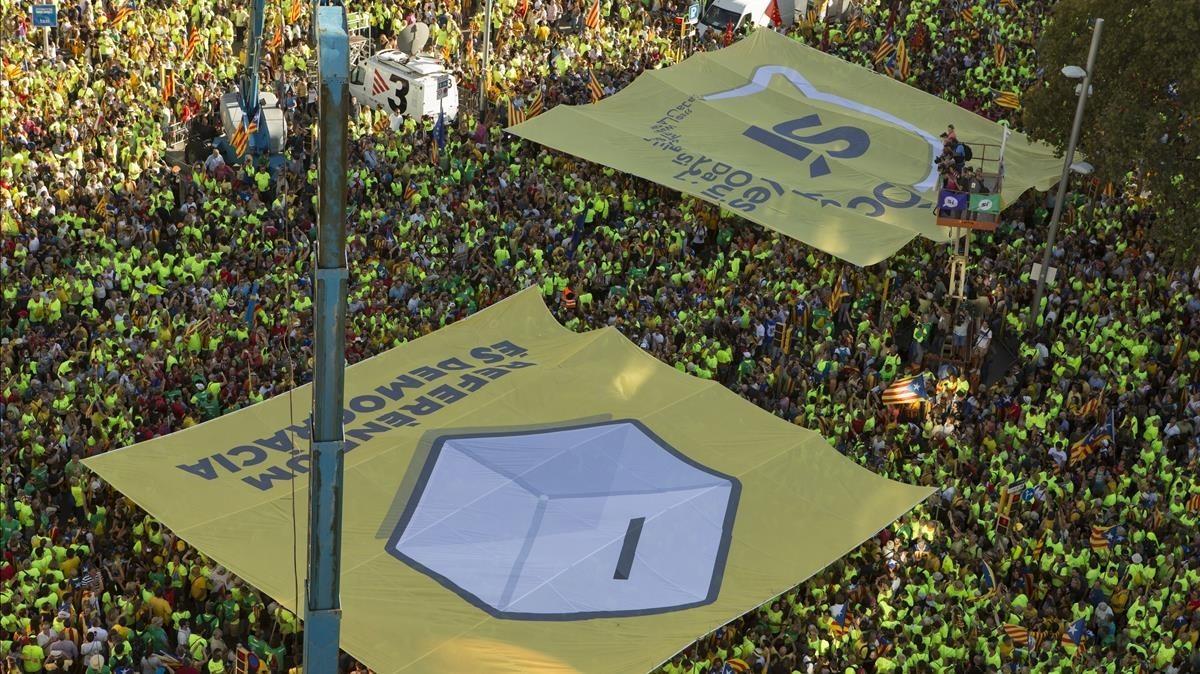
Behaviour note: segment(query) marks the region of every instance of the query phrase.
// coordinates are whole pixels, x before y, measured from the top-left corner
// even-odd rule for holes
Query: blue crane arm
[[[263,35],[265,23],[265,16],[266,0],[252,0],[249,30],[246,40],[247,57],[244,71],[241,79],[242,107],[244,112],[248,114],[255,110],[259,102],[259,73],[263,48]]]

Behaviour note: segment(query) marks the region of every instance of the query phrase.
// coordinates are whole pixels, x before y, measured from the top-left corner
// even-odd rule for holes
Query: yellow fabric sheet
[[[521,137],[644,178],[722,206],[748,219],[860,266],[886,259],[916,235],[947,241],[947,231],[937,226],[931,208],[938,198],[935,159],[942,149],[941,133],[954,123],[958,138],[973,147],[976,165],[994,171],[1001,143],[1004,127],[889,77],[841,60],[764,28],[725,49],[697,54],[672,67],[647,71],[622,91],[595,104],[558,107],[508,130]],[[1032,186],[1046,189],[1058,179],[1062,163],[1049,147],[1013,133],[1005,146],[1004,205]]]
[[[347,369],[344,520],[341,586],[343,648],[378,672],[626,673],[649,670],[698,637],[812,575],[885,527],[931,491],[883,479],[840,455],[819,435],[770,415],[713,382],[699,380],[660,363],[611,328],[580,334],[561,328],[531,288],[453,325]],[[197,548],[293,611],[303,605],[292,565],[304,572],[308,498],[306,422],[311,387],[306,387],[180,432],[92,458],[85,464]]]

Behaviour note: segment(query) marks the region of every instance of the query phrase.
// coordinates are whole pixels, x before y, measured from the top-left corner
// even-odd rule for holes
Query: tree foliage
[[[1200,32],[1200,0],[1059,0],[1036,50],[1042,79],[1022,96],[1024,128],[1030,136],[1066,150],[1077,100],[1076,81],[1059,74],[1064,65],[1085,66],[1091,38],[1093,17],[1102,17],[1105,22],[1077,152],[1095,166],[1098,180],[1121,186],[1131,170],[1139,190],[1147,191],[1158,215],[1156,234],[1173,262],[1189,266],[1200,260],[1200,58],[1196,51]]]

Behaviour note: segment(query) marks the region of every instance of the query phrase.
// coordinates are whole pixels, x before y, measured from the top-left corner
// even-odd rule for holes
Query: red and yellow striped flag
[[[910,72],[910,63],[905,42],[902,38],[898,43],[896,49],[896,70],[902,80],[907,80]]]
[[[249,135],[246,129],[244,118],[230,139],[230,143],[239,158],[247,152]]]
[[[284,40],[282,28],[282,24],[276,26],[276,29],[268,45],[268,49],[274,51],[279,49],[283,46]]]
[[[960,13],[960,18],[965,22],[973,26],[975,22],[972,8],[964,8]]]
[[[865,28],[865,20],[860,16],[853,19],[846,29],[847,37],[852,37],[856,35]]]
[[[119,9],[113,17],[111,23],[113,27],[119,27],[121,23],[131,15],[135,10],[131,7],[127,5]]]
[[[593,104],[598,102],[603,98],[604,94],[603,89],[596,79],[593,71],[589,71],[589,80],[587,85],[590,93],[591,101]]]
[[[998,106],[1010,109],[1019,109],[1021,106],[1019,95],[1014,92],[1005,92],[1001,91],[996,93],[995,101]]]
[[[1004,67],[1006,63],[1006,51],[1004,45],[997,43],[994,47],[994,59],[998,67]]]
[[[173,70],[168,69],[164,72],[161,90],[162,101],[165,103],[169,102],[174,95],[175,91],[175,78]]]
[[[1010,624],[1006,624],[1002,626],[1003,633],[1015,642],[1022,644],[1028,641],[1030,632],[1027,629],[1017,625]]]
[[[1000,5],[1010,8],[1014,11],[1018,11],[1018,6],[1016,0],[1001,0]]]
[[[525,115],[526,119],[532,118],[540,114],[544,111],[544,101],[543,94],[540,90],[536,95],[527,105]]]
[[[878,66],[886,60],[895,49],[895,45],[887,41],[881,43],[874,53],[873,58],[874,64]]]
[[[600,17],[600,0],[594,0],[585,17],[584,24],[587,29],[595,29],[599,28],[601,20]]]
[[[288,23],[296,23],[299,19],[301,15],[302,7],[300,0],[293,0],[289,7],[287,18]]]
[[[200,38],[199,31],[194,27],[190,29],[188,41],[182,59],[186,61],[191,59],[199,43]]]

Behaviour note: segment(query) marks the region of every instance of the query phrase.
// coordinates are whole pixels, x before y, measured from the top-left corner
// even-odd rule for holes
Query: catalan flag
[[[593,71],[589,71],[589,76],[588,87],[592,103],[598,103],[604,96],[603,88],[596,79]]]
[[[1101,401],[1101,395],[1096,395],[1078,408],[1076,414],[1080,417],[1087,418],[1095,415],[1099,408]]]
[[[1111,441],[1115,436],[1115,416],[1111,409],[1105,421],[1095,426],[1081,439],[1071,446],[1068,464],[1075,464],[1081,462],[1098,451],[1102,444]]]
[[[873,63],[878,66],[886,60],[896,48],[893,43],[885,41],[879,45],[873,55]]]
[[[853,37],[866,27],[866,21],[860,16],[852,20],[846,29],[847,37]]]
[[[521,0],[520,6],[519,4],[515,13],[517,17],[523,18],[527,15],[529,8],[529,0]]]
[[[1088,635],[1085,619],[1080,619],[1073,622],[1061,636],[1061,643],[1065,646],[1069,646],[1082,647],[1084,641]]]
[[[238,157],[244,156],[248,147],[249,137],[244,118],[230,139],[230,143]]]
[[[296,23],[299,19],[301,14],[302,8],[300,0],[293,0],[290,4],[287,17],[288,23]]]
[[[11,63],[4,66],[5,77],[11,82],[15,81],[23,75],[23,69],[18,65],[14,63]]]
[[[1090,536],[1089,543],[1092,549],[1097,551],[1110,549],[1123,539],[1117,532],[1116,526],[1109,526],[1105,527],[1093,525]]]
[[[1010,109],[1019,109],[1021,105],[1019,94],[1014,92],[997,91],[996,94],[995,101],[998,106]]]
[[[510,97],[507,101],[507,119],[510,126],[516,125],[525,122],[525,116],[524,111],[514,105],[513,101]]]
[[[589,8],[585,17],[584,24],[587,29],[595,29],[599,28],[601,20],[600,15],[600,0],[593,0],[592,4]]]
[[[729,658],[726,662],[726,667],[731,670],[736,674],[740,674],[750,671],[750,666],[746,661],[739,658]]]
[[[901,379],[891,384],[882,394],[882,400],[885,405],[916,403],[928,399],[923,374]]]
[[[540,90],[533,99],[527,104],[525,114],[526,119],[529,119],[538,115],[544,111],[544,99],[543,94]]]
[[[183,55],[183,60],[187,61],[191,59],[199,43],[200,37],[199,31],[194,27],[190,29],[188,40]]]
[[[1104,197],[1108,198],[1112,198],[1115,194],[1115,189],[1113,184],[1110,180],[1105,186],[1102,193]]]
[[[111,23],[113,27],[118,27],[134,12],[134,8],[128,5],[125,5],[118,10],[111,19]]]
[[[901,39],[897,44],[896,49],[896,71],[902,80],[907,80],[910,72],[910,63],[905,40]]]
[[[173,70],[169,69],[164,71],[161,91],[162,101],[165,103],[169,102],[175,93],[175,78]]]
[[[847,626],[848,618],[848,610],[845,604],[832,605],[831,610],[832,621],[830,625],[830,631],[835,636],[843,636],[849,632],[849,627]]]
[[[282,26],[282,22],[277,25],[273,35],[268,45],[268,49],[272,51],[278,50],[283,46],[284,40]]]
[[[975,21],[972,9],[968,7],[961,10],[960,14],[960,18],[965,22],[970,25],[974,25]]]
[[[1191,512],[1200,512],[1200,492],[1192,495],[1186,500],[1186,509]]]
[[[847,289],[847,285],[844,276],[844,267],[839,273],[838,277],[831,292],[829,307],[830,313],[836,313],[841,305],[842,301],[851,294]]]
[[[998,43],[994,45],[993,54],[996,65],[1000,67],[1004,67],[1006,63],[1006,51],[1003,44]]]
[[[806,13],[806,25],[810,28],[814,28],[819,19],[819,13],[817,9],[810,7]]]
[[[1000,5],[1010,8],[1014,11],[1018,11],[1018,6],[1016,0],[1001,0]]]
[[[1029,630],[1018,625],[1010,624],[1005,624],[1001,627],[1004,634],[1018,644],[1025,644],[1029,641],[1030,635]]]

